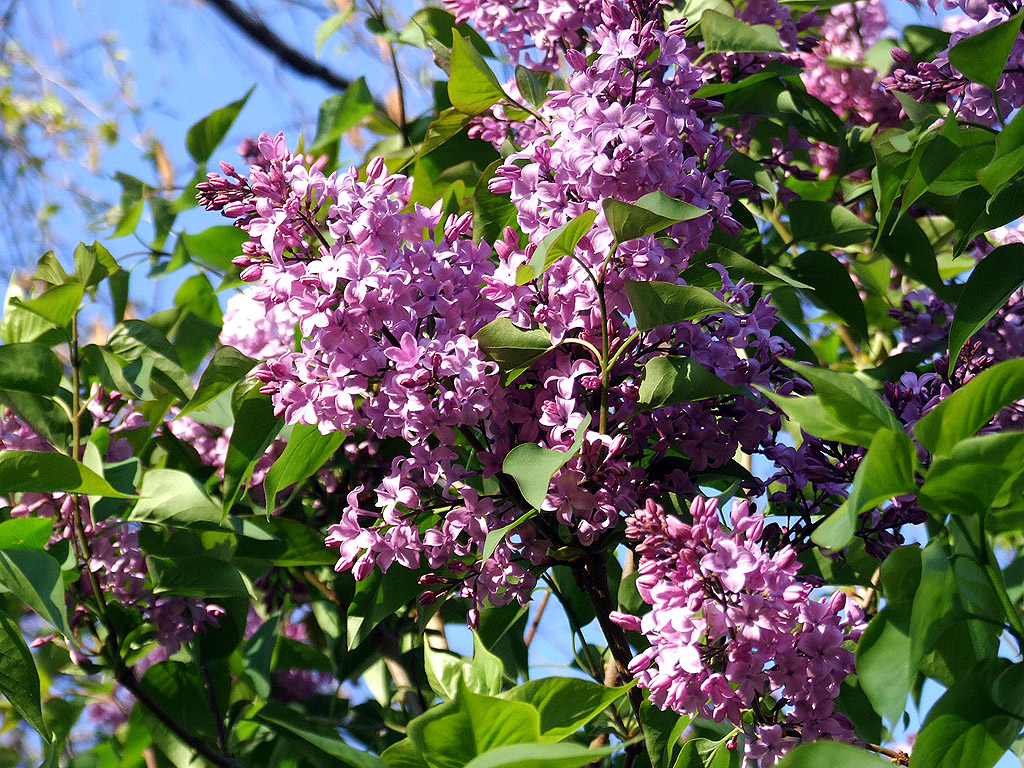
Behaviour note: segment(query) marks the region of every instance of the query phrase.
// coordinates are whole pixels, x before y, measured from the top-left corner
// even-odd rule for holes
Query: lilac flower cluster
[[[603,0],[489,0],[445,0],[445,4],[455,15],[459,24],[468,21],[486,37],[503,45],[513,61],[535,69],[556,70],[560,54],[568,50],[579,49],[583,46],[585,30],[599,23]]]
[[[623,627],[643,633],[652,645],[633,659],[630,668],[657,707],[731,723],[746,732],[745,755],[759,766],[770,766],[797,743],[820,738],[854,741],[853,725],[833,707],[842,680],[854,670],[854,657],[845,644],[858,640],[864,615],[841,591],[828,598],[814,599],[811,586],[798,580],[796,552],[787,545],[772,555],[760,546],[765,518],[751,512],[747,502],[735,502],[731,512],[732,531],[719,520],[717,502],[697,497],[691,506],[692,522],[688,524],[668,515],[652,501],[627,520],[627,536],[636,543],[641,558],[637,588],[652,610],[641,618],[615,613],[612,618]]]
[[[251,236],[239,260],[245,280],[258,281],[250,295],[269,309],[285,306],[298,320],[299,348],[271,359],[255,372],[286,421],[348,431],[364,430],[372,439],[401,438],[409,446],[375,487],[356,486],[327,541],[340,549],[338,565],[363,579],[374,568],[428,566],[426,600],[454,589],[480,604],[527,600],[549,551],[573,540],[588,546],[619,525],[623,515],[663,489],[693,492],[691,472],[726,464],[740,447],[751,453],[773,442],[780,418],[752,397],[731,396],[647,411],[638,402],[643,364],[660,353],[690,357],[735,387],[757,384],[788,392],[788,378],[777,359],[792,350],[772,333],[776,311],[721,269],[721,296],[736,309],[638,335],[624,288],[626,279],[677,281],[692,254],[706,247],[715,225],[734,233],[740,225],[728,214],[733,194],[750,185],[730,182],[721,167],[728,153],[703,122],[716,105],[693,96],[703,79],[685,55],[682,24],[666,30],[610,4],[592,38],[597,54],[593,61],[570,49],[568,90],[554,93],[542,111],[538,135],[499,168],[491,190],[510,194],[526,244],[512,228],[493,246],[471,241],[469,215],[441,219],[440,207],[409,206],[411,182],[374,159],[364,173],[324,174],[318,162],[288,153],[282,137],[261,137],[247,179],[225,164],[200,187],[200,201],[234,219]],[[482,482],[499,473],[506,454],[521,442],[566,451],[588,417],[580,451],[552,479],[540,518],[518,526],[484,562],[476,558],[489,532],[519,519],[525,508],[515,488],[484,496]],[[671,227],[666,238],[646,237],[616,246],[601,206],[610,197],[630,202],[655,189],[708,210],[708,214]],[[472,334],[499,316],[526,330],[539,326],[549,331],[556,346],[508,387],[502,385],[497,366],[484,356]],[[554,264],[541,279],[519,286],[516,275],[545,236],[570,218],[591,210],[599,214],[573,255]],[[657,480],[644,477],[643,462],[665,458],[676,465]],[[617,359],[602,377],[600,345]]]

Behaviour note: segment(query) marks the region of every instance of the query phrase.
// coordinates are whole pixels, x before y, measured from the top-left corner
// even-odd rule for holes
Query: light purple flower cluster
[[[219,339],[221,344],[233,346],[244,354],[258,360],[263,360],[281,356],[293,349],[297,321],[286,305],[267,306],[253,297],[251,288],[235,294],[228,300],[223,317],[223,326]]]
[[[340,548],[338,566],[364,578],[374,569],[429,567],[427,599],[454,590],[480,604],[527,600],[549,551],[572,541],[590,545],[660,490],[693,491],[691,472],[726,464],[740,447],[753,453],[773,441],[780,417],[752,397],[730,395],[648,411],[637,402],[643,364],[658,354],[691,357],[734,387],[755,384],[789,391],[778,357],[792,350],[772,333],[776,311],[721,269],[721,296],[736,309],[638,335],[624,288],[626,279],[677,282],[691,255],[706,247],[715,225],[734,233],[739,227],[729,214],[732,195],[750,185],[730,182],[721,167],[728,153],[703,122],[716,105],[692,96],[703,76],[685,56],[681,24],[666,31],[611,4],[593,37],[594,61],[570,49],[568,90],[554,93],[542,110],[542,132],[501,167],[491,189],[510,193],[527,245],[512,228],[492,247],[469,240],[469,215],[441,220],[440,207],[409,206],[411,180],[387,172],[381,160],[372,161],[361,178],[355,170],[326,176],[315,162],[286,152],[283,137],[261,137],[247,179],[227,165],[200,187],[201,202],[230,216],[251,235],[239,262],[246,280],[259,281],[251,295],[267,307],[284,306],[299,319],[300,348],[269,361],[255,372],[286,421],[367,434],[371,439],[402,438],[409,446],[375,487],[356,486],[327,544]],[[489,532],[521,517],[525,502],[507,484],[497,496],[480,493],[512,448],[524,442],[566,451],[588,416],[580,450],[553,478],[537,519],[519,525],[485,561],[475,560]],[[609,197],[631,202],[656,189],[710,212],[670,228],[665,238],[646,237],[616,246],[601,207]],[[525,329],[545,327],[556,346],[508,386],[502,386],[496,365],[483,356],[473,333],[500,316]],[[517,273],[547,234],[570,218],[593,209],[599,216],[573,255],[554,264],[541,279],[518,286]],[[604,386],[596,352],[603,336],[619,354]],[[666,459],[657,479],[645,477],[641,465]],[[608,424],[596,430],[600,409]]]
[[[513,61],[535,69],[556,70],[560,54],[568,50],[581,48],[585,42],[584,30],[595,26],[600,22],[603,0],[468,0],[445,0],[445,4],[455,15],[459,24],[468,21],[486,37],[503,45]]]
[[[841,593],[815,600],[812,587],[799,579],[796,552],[787,546],[771,554],[760,545],[764,516],[752,514],[746,501],[733,503],[730,531],[719,520],[717,502],[697,497],[691,506],[692,523],[682,523],[651,500],[627,520],[627,536],[636,543],[640,561],[637,588],[652,610],[641,618],[617,613],[612,618],[624,628],[643,633],[652,645],[633,659],[630,668],[657,707],[731,723],[746,732],[745,754],[759,766],[770,766],[797,743],[821,738],[854,741],[852,723],[835,709],[834,702],[843,679],[854,670],[854,657],[847,645],[859,638],[864,614]]]

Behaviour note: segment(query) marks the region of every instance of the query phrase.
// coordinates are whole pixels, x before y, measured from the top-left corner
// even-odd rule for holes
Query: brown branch
[[[283,65],[303,76],[319,81],[333,89],[345,91],[352,83],[350,79],[335,72],[292,46],[269,27],[253,12],[245,10],[232,0],[205,0],[208,4],[214,7],[220,14],[234,25],[251,41],[272,55]],[[375,101],[375,106],[382,114],[386,114],[384,107]]]
[[[613,659],[619,682],[626,683],[632,679],[628,667],[633,655],[629,647],[625,630],[611,620],[610,615],[617,607],[609,589],[607,568],[602,553],[596,553],[591,555],[581,562],[573,564],[573,575],[578,587],[584,592],[591,601],[600,627],[608,643],[608,647]],[[642,695],[639,689],[633,685],[627,694],[638,724],[642,726],[640,714]]]
[[[551,591],[546,591],[541,599],[534,617],[524,638],[524,644],[529,647],[536,633],[548,602],[551,595]]]
[[[246,767],[232,756],[223,753],[205,742],[181,724],[158,702],[144,689],[132,670],[123,667],[117,675],[118,682],[131,692],[135,698],[181,741],[198,755],[219,768],[244,768]]]

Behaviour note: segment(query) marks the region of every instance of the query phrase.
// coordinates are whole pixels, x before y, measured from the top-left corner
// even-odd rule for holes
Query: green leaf
[[[644,725],[644,734],[647,751],[653,768],[668,768],[674,763],[675,751],[678,747],[678,742],[686,728],[690,725],[692,718],[687,715],[680,715],[670,710],[660,710],[646,698],[641,704],[641,719]]]
[[[502,689],[503,671],[501,661],[486,649],[474,632],[474,657],[470,662],[449,651],[435,649],[427,643],[423,647],[425,671],[431,688],[443,699],[447,701],[454,699],[461,687],[482,695],[497,695]]]
[[[117,491],[102,477],[80,463],[60,453],[5,450],[0,452],[0,493],[34,492],[45,493],[64,492],[116,498],[134,498]]]
[[[354,10],[354,5],[349,5],[345,11],[333,14],[319,24],[314,34],[315,52],[316,57],[319,59],[324,45],[330,37],[334,35],[347,21],[351,17]]]
[[[111,354],[105,347],[90,343],[80,350],[83,363],[83,372],[87,377],[97,379],[108,391],[116,391],[131,397],[144,399],[153,395],[148,390],[148,383],[152,368],[138,364],[131,366],[129,371],[125,370],[126,366],[124,361]]]
[[[271,467],[265,478],[264,483],[268,513],[276,508],[276,498],[279,491],[289,486],[306,479],[318,471],[340,447],[346,436],[344,432],[321,433],[316,425],[297,424],[292,427],[285,449]]]
[[[673,768],[729,768],[734,764],[738,767],[739,756],[734,749],[730,750],[728,744],[733,739],[731,735],[717,741],[713,741],[703,738],[691,738],[685,742],[675,763]]]
[[[789,204],[787,211],[789,215],[792,232],[795,241],[843,247],[862,243],[874,234],[875,227],[863,221],[848,209],[828,202],[809,200],[795,200]]]
[[[878,395],[854,375],[831,371],[790,361],[782,361],[813,386],[816,394],[810,397],[787,398],[765,393],[808,432],[819,437],[855,445],[868,446],[878,429],[882,428],[897,432],[902,432],[902,425]]]
[[[187,130],[185,144],[191,156],[198,164],[205,164],[219,144],[224,138],[255,88],[254,85],[238,100],[216,110],[194,124]]]
[[[868,452],[858,467],[846,502],[826,519],[812,534],[812,541],[817,545],[835,550],[845,548],[853,537],[859,515],[893,497],[916,491],[915,470],[917,464],[916,449],[911,439],[902,431],[897,432],[890,429],[879,429],[872,438]]]
[[[335,94],[325,99],[319,107],[316,136],[309,151],[313,154],[319,154],[325,151],[345,133],[357,125],[374,112],[375,108],[372,95],[363,76],[354,81],[342,94]]]
[[[926,654],[934,649],[946,627],[948,618],[953,608],[953,598],[957,589],[949,551],[945,541],[934,538],[922,551],[920,578],[917,589],[914,593],[910,618],[910,663],[912,669],[916,669]]]
[[[189,257],[223,272],[234,269],[233,259],[242,254],[242,245],[249,240],[247,233],[237,227],[229,226],[213,226],[194,234],[180,234],[179,238]]]
[[[704,55],[717,52],[780,52],[784,50],[777,31],[771,26],[764,24],[751,25],[734,17],[725,15],[715,10],[709,9],[702,14],[699,25],[704,43]]]
[[[506,525],[496,529],[489,530],[486,537],[483,549],[480,556],[482,562],[488,560],[498,546],[510,532],[523,523],[536,516],[537,510],[533,509],[524,513],[518,517],[512,522]]]
[[[522,285],[541,276],[551,265],[564,256],[571,256],[580,240],[590,231],[597,214],[596,210],[587,210],[583,214],[568,221],[547,235],[536,249],[527,266],[521,267],[517,279],[517,284]]]
[[[452,107],[442,111],[438,116],[428,127],[419,151],[415,157],[419,158],[425,156],[446,143],[451,139],[460,134],[473,117]]]
[[[912,666],[910,660],[911,645],[910,636],[910,605],[900,606],[887,605],[876,614],[865,629],[856,647],[856,665],[859,684],[876,712],[887,719],[890,724],[896,724],[900,719],[906,706],[908,696],[917,673],[916,665]]]
[[[53,531],[54,520],[47,517],[27,517],[25,518],[13,518],[0,523],[0,548],[7,549],[28,549],[41,550],[46,548]]]
[[[204,523],[219,526],[223,516],[221,507],[206,492],[203,486],[187,473],[178,470],[154,468],[143,474],[138,500],[128,519],[145,522],[181,526]]]
[[[0,402],[12,410],[38,434],[59,451],[67,451],[71,442],[72,428],[65,403],[58,405],[58,399],[66,393],[62,392],[56,397],[48,397],[19,392],[0,392]]]
[[[625,289],[636,320],[637,330],[645,331],[666,325],[670,325],[695,319],[719,312],[737,312],[734,307],[722,301],[705,289],[692,286],[652,281],[636,281],[626,280]]]
[[[271,398],[254,388],[240,401],[235,409],[235,422],[225,461],[224,476],[224,510],[228,511],[244,494],[257,462],[261,459],[283,426],[283,420],[274,416],[274,408]]]
[[[520,92],[527,101],[535,107],[540,107],[546,102],[553,83],[553,75],[549,72],[534,70],[517,64],[515,68],[515,81]]]
[[[48,742],[52,736],[43,719],[40,692],[40,681],[35,662],[18,624],[4,613],[0,611],[0,691],[8,700],[18,714]]]
[[[52,251],[48,251],[38,259],[36,271],[32,276],[33,280],[46,283],[51,286],[62,285],[71,281],[67,273],[64,269],[59,260]]]
[[[263,723],[279,734],[298,739],[311,745],[321,752],[351,768],[386,768],[387,764],[377,756],[359,750],[344,743],[337,734],[336,728],[325,722],[320,727],[317,720],[275,702],[269,702],[254,716],[257,721]],[[316,764],[323,765],[324,761],[320,759]]]
[[[867,338],[868,330],[865,308],[858,289],[852,279],[849,269],[831,255],[822,251],[806,251],[793,261],[793,270],[796,277],[814,289],[806,295],[815,303],[840,317],[860,340]]]
[[[1001,410],[1024,397],[1024,359],[1014,359],[1001,362],[977,375],[964,386],[954,392],[921,418],[914,427],[914,433],[920,443],[931,452],[937,455],[948,456],[960,441],[973,436]]]
[[[235,560],[249,558],[268,562],[279,567],[334,565],[337,560],[337,552],[325,546],[323,533],[298,522],[278,517],[269,518],[255,517],[241,519],[272,538],[254,538],[242,528],[235,554]],[[235,516],[230,516],[229,523],[240,519]]]
[[[949,50],[949,61],[959,72],[972,81],[984,85],[994,92],[1005,68],[1011,51],[1019,33],[1024,14],[1018,13],[1007,20],[961,40]]]
[[[536,444],[528,443],[515,446],[506,456],[503,462],[502,471],[514,479],[527,502],[535,509],[540,509],[547,494],[549,484],[554,474],[570,460],[579,451],[592,417],[588,414],[577,429],[573,444],[568,451],[543,448]]]
[[[452,38],[451,72],[448,84],[448,96],[453,106],[464,114],[471,115],[479,114],[503,99],[508,98],[495,75],[469,40],[456,32]]]
[[[731,386],[693,359],[668,356],[661,356],[650,359],[644,366],[643,378],[639,390],[639,408],[648,409],[709,398],[740,394],[741,390]]]
[[[182,367],[176,351],[164,335],[153,326],[141,320],[126,320],[114,328],[108,336],[107,345],[109,351],[129,362],[136,362],[153,365],[152,379],[170,393],[181,400],[188,400],[193,391],[193,385],[188,375]]]
[[[481,328],[473,337],[478,343],[482,352],[491,360],[497,363],[502,372],[527,367],[537,360],[553,348],[549,333],[542,328],[527,330],[520,329],[507,318],[501,317]]]
[[[58,328],[65,328],[78,311],[84,294],[84,286],[79,283],[69,283],[51,288],[36,298],[25,300],[12,298],[11,303],[48,321]]]
[[[278,634],[279,617],[275,615],[262,624],[245,643],[244,652],[244,669],[258,697],[265,700],[270,697],[272,684],[271,677],[274,651]]]
[[[1024,169],[1024,118],[1019,111],[1010,122],[996,136],[996,147],[993,159],[982,169],[978,172],[978,179],[988,193],[994,193]]]
[[[55,354],[48,348],[40,344],[32,343],[14,343],[0,346],[0,389],[44,395],[56,395],[59,389],[62,375],[62,366]]]
[[[431,768],[462,768],[474,758],[503,745],[538,742],[540,734],[540,718],[536,709],[525,703],[475,694],[462,687],[454,700],[435,707],[408,723],[408,737],[418,747]]]
[[[88,246],[84,243],[79,243],[74,252],[75,273],[78,279],[86,289],[93,288],[110,275],[118,272],[120,268],[115,259],[104,246],[94,241],[92,245]]]
[[[466,764],[465,768],[579,768],[594,763],[600,763],[602,759],[623,748],[621,744],[591,749],[572,743],[555,744],[541,743],[525,743],[500,746],[476,757]]]
[[[708,213],[708,211],[670,197],[659,191],[642,196],[634,204],[607,197],[602,204],[608,225],[619,244],[641,237],[657,233],[680,222],[695,219]]]
[[[200,597],[250,597],[250,591],[240,571],[230,563],[210,557],[194,556],[180,556],[172,558],[157,557],[150,555],[147,559],[148,572],[153,582],[154,594],[168,593],[178,595]]]
[[[385,573],[373,572],[369,577],[360,581],[356,585],[355,592],[348,608],[347,621],[347,643],[349,651],[356,648],[368,638],[374,628],[384,619],[414,599],[422,593],[422,587],[418,584],[419,572],[404,568],[391,568]]]
[[[865,750],[844,743],[821,740],[814,742],[800,744],[790,752],[777,764],[779,768],[849,768],[891,768],[891,763]]]
[[[962,290],[950,328],[949,360],[955,362],[968,339],[986,324],[1024,282],[1024,243],[1012,243],[995,249],[975,266]]]
[[[540,713],[541,742],[557,742],[571,736],[627,693],[629,687],[608,687],[585,679],[558,677],[547,677],[526,682],[502,694],[502,698],[528,703]]]
[[[1010,662],[1005,659],[986,659],[974,667],[964,679],[952,685],[929,711],[922,728],[915,739],[912,761],[914,768],[988,768],[996,764],[1017,737],[1024,722],[1019,712],[1007,712],[993,700],[993,687],[1001,675],[1011,667]]]
[[[233,347],[224,345],[217,349],[202,376],[194,395],[181,410],[176,418],[200,410],[237,384],[256,365],[257,361],[245,355]]]
[[[1024,432],[1001,432],[965,439],[956,444],[948,454],[934,459],[918,495],[921,506],[941,518],[948,514],[967,515],[985,514],[998,500],[1005,486],[1009,486],[1024,473]]]
[[[25,603],[42,618],[50,623],[73,643],[73,636],[67,621],[64,588],[60,565],[57,560],[45,551],[34,550],[0,549],[0,583],[16,597]]]

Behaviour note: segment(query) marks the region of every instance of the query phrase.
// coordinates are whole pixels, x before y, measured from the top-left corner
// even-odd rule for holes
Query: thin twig
[[[528,649],[536,633],[551,595],[551,591],[546,591],[540,601],[537,610],[524,638],[524,644]]]

